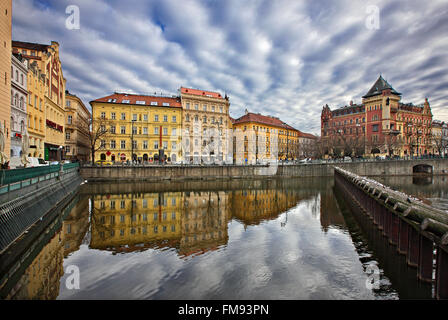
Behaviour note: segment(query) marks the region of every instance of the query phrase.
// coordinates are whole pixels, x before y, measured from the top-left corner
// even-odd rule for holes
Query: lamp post
[[[133,138],[134,132],[134,122],[136,122],[136,120],[132,119],[131,122],[131,160],[132,166],[134,163],[134,142]]]

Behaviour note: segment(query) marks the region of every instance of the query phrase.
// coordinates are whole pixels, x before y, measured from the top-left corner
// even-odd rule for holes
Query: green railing
[[[26,168],[7,170],[0,170],[0,194],[19,189],[26,186],[36,183],[40,181],[47,180],[59,176],[60,169],[60,165],[49,165],[43,166],[30,168]],[[79,163],[68,163],[63,165],[63,171],[65,172],[79,167]]]

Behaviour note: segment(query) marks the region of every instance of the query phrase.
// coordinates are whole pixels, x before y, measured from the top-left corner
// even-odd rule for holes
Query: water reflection
[[[396,190],[404,192],[420,199],[424,202],[437,208],[444,210],[448,210],[448,176],[389,176],[387,177],[374,177],[374,179]]]
[[[337,299],[414,298],[423,296],[415,285],[403,286],[388,264],[398,264],[399,258],[383,258],[384,248],[379,240],[370,241],[369,234],[336,197],[333,188],[333,179],[282,179],[170,182],[151,183],[91,184],[83,185],[79,196],[47,238],[42,238],[30,256],[1,289],[3,298],[14,299],[262,299]],[[380,290],[372,291],[366,287],[366,263],[374,262],[381,268],[383,285]],[[77,265],[81,271],[81,290],[68,290],[65,285],[68,275],[63,272],[69,265]]]

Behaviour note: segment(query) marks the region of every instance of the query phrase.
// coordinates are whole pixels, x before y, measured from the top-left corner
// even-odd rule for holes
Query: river
[[[328,299],[432,299],[434,288],[417,280],[416,269],[407,267],[404,256],[398,255],[395,248],[375,229],[363,229],[334,188],[333,178],[280,179],[106,184],[90,183],[82,185],[76,198],[62,220],[61,225],[34,250],[1,287],[1,299]],[[433,177],[430,181],[414,180],[410,177],[387,177],[378,180],[395,188],[425,199],[440,208],[447,209],[448,195],[445,177]]]

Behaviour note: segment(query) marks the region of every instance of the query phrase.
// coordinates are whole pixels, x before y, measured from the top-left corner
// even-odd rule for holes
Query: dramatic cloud
[[[428,96],[435,119],[448,121],[448,42],[446,38],[448,6],[446,1],[353,1],[229,0],[224,1],[210,0],[119,1],[93,0],[47,1],[13,0],[13,40],[48,43],[53,40],[60,44],[64,75],[67,80],[67,89],[81,97],[85,103],[116,91],[176,94],[180,85],[228,93],[231,103],[231,116],[240,117],[246,108],[250,111],[277,116],[300,130],[316,133],[320,133],[320,112],[325,103],[333,109],[348,104],[351,99],[358,104],[380,74],[398,91],[403,94],[403,101],[421,105]],[[66,29],[66,7],[74,4],[80,9],[80,30]],[[367,28],[372,12],[367,9],[372,5],[379,9],[379,29]]]

